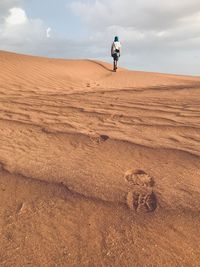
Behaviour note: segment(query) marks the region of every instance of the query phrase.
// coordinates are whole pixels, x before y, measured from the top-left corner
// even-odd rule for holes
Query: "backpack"
[[[115,50],[114,48],[115,52],[115,53],[119,53],[120,52],[119,47],[120,49],[120,43],[118,42],[114,42],[114,46]]]

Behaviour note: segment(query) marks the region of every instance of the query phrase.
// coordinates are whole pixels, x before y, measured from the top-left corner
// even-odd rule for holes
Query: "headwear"
[[[119,37],[117,36],[115,36],[114,41],[114,42],[118,42],[119,41]]]

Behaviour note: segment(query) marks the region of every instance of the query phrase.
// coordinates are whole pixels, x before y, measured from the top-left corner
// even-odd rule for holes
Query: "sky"
[[[119,36],[122,46],[122,51],[120,61],[120,65],[133,70],[137,70],[200,76],[200,0],[170,0],[166,1],[152,0],[114,0],[114,1],[102,0],[0,0],[0,50],[10,51],[27,54],[59,58],[66,58],[83,59],[87,58],[103,60],[111,63],[110,49],[114,36]]]

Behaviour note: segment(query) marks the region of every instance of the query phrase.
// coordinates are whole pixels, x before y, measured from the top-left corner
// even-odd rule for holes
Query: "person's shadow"
[[[110,69],[101,63],[94,60],[87,60],[91,62],[92,62],[97,65],[98,65],[106,70],[110,72],[112,72],[114,71]]]

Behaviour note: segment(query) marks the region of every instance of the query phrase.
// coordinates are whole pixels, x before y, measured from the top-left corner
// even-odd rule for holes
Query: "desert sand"
[[[66,266],[153,267],[200,266],[200,77],[192,77],[132,71],[120,68],[117,73],[111,72],[112,64],[90,60],[64,60],[28,56],[0,51],[0,237],[0,266],[42,266]]]

